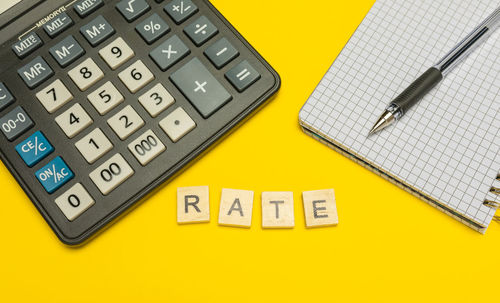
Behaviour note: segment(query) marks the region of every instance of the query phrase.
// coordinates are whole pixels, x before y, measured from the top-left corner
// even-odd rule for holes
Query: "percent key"
[[[136,30],[141,36],[148,44],[152,44],[163,36],[170,31],[170,28],[166,22],[157,14],[154,14],[136,26]]]

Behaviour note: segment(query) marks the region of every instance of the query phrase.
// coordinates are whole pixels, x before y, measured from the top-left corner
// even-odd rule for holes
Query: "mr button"
[[[23,80],[29,88],[34,88],[50,77],[54,74],[53,70],[50,67],[42,57],[38,56],[28,64],[18,70],[18,73]]]
[[[35,133],[15,147],[16,150],[28,167],[32,167],[43,159],[48,155],[54,151],[53,147],[48,141],[44,135],[39,131]]]
[[[69,181],[74,177],[73,173],[64,161],[59,155],[58,157],[53,160],[46,165],[35,173],[36,177],[48,193],[50,194],[54,192],[65,184]]]

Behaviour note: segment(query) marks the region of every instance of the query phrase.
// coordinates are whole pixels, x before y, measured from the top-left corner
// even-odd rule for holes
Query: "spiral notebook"
[[[499,0],[378,0],[370,11],[300,111],[299,118],[304,131],[366,167],[475,229],[484,233],[494,216],[500,201],[498,196],[500,164],[500,29],[451,72],[441,83],[394,125],[375,135],[367,137],[370,129],[388,103],[429,67],[435,63],[500,5]]]

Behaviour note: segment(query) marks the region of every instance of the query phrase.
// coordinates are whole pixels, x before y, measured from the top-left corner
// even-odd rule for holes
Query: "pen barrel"
[[[401,110],[401,114],[403,114],[410,108],[414,105],[425,95],[433,88],[442,80],[443,76],[440,70],[434,67],[431,67],[417,79],[406,89],[397,97],[390,103],[396,106]]]

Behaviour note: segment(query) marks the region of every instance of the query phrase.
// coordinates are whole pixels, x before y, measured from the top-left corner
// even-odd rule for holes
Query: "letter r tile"
[[[338,216],[336,206],[335,198],[335,194],[333,189],[328,189],[324,190],[310,191],[303,192],[303,200],[306,224],[306,227],[311,227],[332,226],[338,224]]]
[[[293,228],[295,224],[294,215],[294,211],[293,192],[262,192],[262,228]]]
[[[208,186],[200,186],[196,187],[183,187],[177,189],[177,221],[179,224],[208,222],[210,221],[209,192]]]
[[[219,224],[222,225],[238,227],[251,227],[252,214],[254,197],[254,192],[252,191],[229,189],[222,189],[219,217]]]

